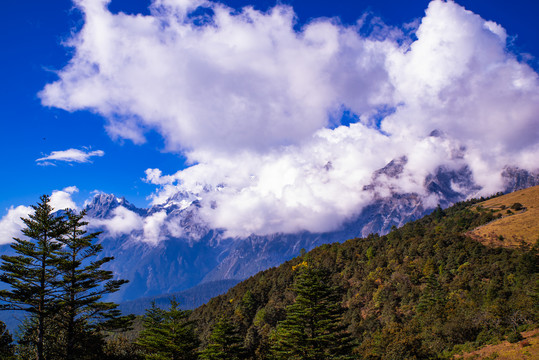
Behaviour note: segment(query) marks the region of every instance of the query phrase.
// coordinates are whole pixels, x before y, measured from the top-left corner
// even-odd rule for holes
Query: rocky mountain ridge
[[[300,254],[301,249],[309,250],[326,243],[341,242],[351,238],[366,236],[371,233],[387,234],[393,226],[399,227],[410,221],[418,219],[433,210],[434,206],[426,204],[423,196],[413,193],[399,193],[392,190],[390,196],[378,196],[356,216],[348,221],[338,230],[324,233],[311,233],[306,231],[295,234],[252,235],[245,238],[225,238],[223,229],[213,229],[199,217],[200,204],[197,195],[185,193],[174,194],[166,203],[146,209],[137,208],[125,199],[109,194],[97,194],[86,207],[90,223],[98,224],[93,228],[104,232],[99,239],[104,248],[103,256],[115,256],[115,261],[111,262],[111,268],[120,278],[129,279],[130,283],[112,297],[113,301],[123,301],[186,290],[197,285],[213,281],[244,279],[260,271],[280,264]],[[424,180],[425,192],[436,197],[443,208],[469,197],[480,189],[473,181],[470,171],[465,167],[458,170],[440,168]],[[504,174],[506,185],[504,192],[513,191],[526,186],[539,184],[539,175],[521,169],[507,168]],[[393,161],[373,174],[372,183],[365,190],[375,189],[384,178],[397,178],[408,160],[402,157]],[[128,221],[127,216],[138,226],[121,232],[112,232],[110,222],[118,216],[118,221]],[[154,237],[148,240],[148,234]]]

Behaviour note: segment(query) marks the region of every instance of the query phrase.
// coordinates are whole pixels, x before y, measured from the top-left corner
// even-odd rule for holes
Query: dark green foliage
[[[144,328],[136,342],[144,352],[144,359],[150,360],[189,360],[197,358],[197,354],[198,340],[194,332],[193,324],[188,319],[189,312],[181,310],[178,303],[173,298],[170,302],[170,310],[164,310],[156,307],[154,302],[143,318],[143,326]]]
[[[45,326],[47,330],[44,335],[43,345],[44,355],[45,359],[66,359],[67,330],[62,324],[64,315],[59,313],[45,319]],[[92,360],[103,359],[102,349],[104,345],[104,340],[102,334],[83,328],[77,328],[77,342],[75,350],[81,349],[81,351],[75,351],[76,360]],[[37,319],[32,316],[24,320],[19,329],[19,335],[17,351],[23,359],[29,358],[33,359],[37,350],[35,345],[37,340]]]
[[[206,360],[237,360],[244,359],[247,354],[243,344],[243,340],[238,331],[237,327],[227,319],[225,317],[221,317],[214,327],[209,338],[209,344],[200,352],[200,358]]]
[[[519,211],[524,209],[524,206],[520,203],[517,202],[515,203],[511,206],[511,210],[512,209],[516,211]]]
[[[113,280],[113,275],[111,271],[100,269],[104,265],[115,258],[105,257],[98,260],[93,260],[102,250],[102,246],[94,243],[99,233],[86,234],[84,228],[88,223],[82,220],[85,214],[84,212],[77,214],[72,211],[67,210],[66,233],[60,240],[64,245],[62,261],[60,265],[63,275],[61,283],[60,311],[58,320],[61,328],[65,330],[65,358],[69,360],[79,358],[87,349],[83,345],[85,339],[98,330],[110,327],[114,328],[118,326],[120,314],[117,309],[117,304],[100,301],[103,295],[109,294],[117,291],[127,280]]]
[[[61,243],[54,241],[61,237],[65,230],[65,223],[61,217],[56,217],[53,213],[49,197],[44,194],[38,204],[32,206],[34,213],[23,219],[26,226],[22,232],[29,240],[14,238],[15,242],[11,246],[17,255],[12,256],[2,255],[2,260],[0,280],[8,285],[10,290],[0,290],[1,309],[7,309],[22,310],[27,312],[37,320],[36,328],[37,332],[36,343],[38,360],[44,359],[43,347],[46,328],[46,319],[58,310],[59,280],[60,271],[58,266],[61,260]]]
[[[417,306],[417,311],[423,313],[428,312],[439,311],[443,311],[446,303],[446,295],[437,278],[436,274],[431,274],[427,277],[425,286],[423,291],[418,301]]]
[[[360,359],[422,359],[449,356],[456,345],[468,343],[477,346],[504,338],[516,329],[536,326],[539,321],[538,249],[519,249],[489,248],[467,237],[465,232],[493,220],[494,216],[490,211],[475,211],[470,208],[479,200],[471,200],[444,210],[436,210],[433,214],[394,230],[386,236],[371,235],[364,239],[349,240],[341,244],[323,245],[304,255],[275,268],[260,273],[232,288],[227,294],[214,298],[207,304],[193,311],[191,317],[196,323],[204,343],[208,342],[213,319],[224,316],[237,322],[251,359],[268,359],[273,340],[293,307],[296,297],[294,285],[298,280],[298,269],[305,260],[311,267],[329,273],[328,286],[343,289],[340,305],[344,308],[343,321],[358,345],[355,354]]]
[[[350,358],[352,348],[350,336],[346,331],[341,322],[344,309],[341,306],[341,297],[337,288],[332,285],[327,271],[313,268],[308,265],[302,265],[293,288],[296,295],[295,302],[286,308],[286,318],[279,323],[273,335],[273,353],[275,359],[319,360],[330,359],[346,359]]]
[[[513,332],[507,337],[507,341],[511,343],[516,343],[524,339],[521,333],[519,332]]]
[[[6,360],[10,360],[15,359],[14,354],[15,346],[14,348],[13,339],[6,326],[3,322],[0,321],[0,359]]]
[[[88,224],[83,221],[84,213],[78,214],[68,210],[63,214],[53,212],[49,197],[44,195],[34,208],[34,214],[29,215],[29,219],[23,219],[26,226],[22,231],[26,238],[22,239],[15,238],[11,246],[17,255],[11,256],[2,255],[2,260],[0,280],[8,285],[10,289],[0,291],[0,308],[26,311],[29,316],[21,327],[18,352],[22,358],[29,357],[41,359],[101,359],[104,340],[101,330],[109,330],[127,325],[128,319],[119,317],[116,304],[100,302],[101,296],[117,291],[126,280],[112,280],[112,273],[101,269],[102,265],[112,260],[112,258],[95,259],[101,250],[101,246],[93,243],[98,233],[88,234],[82,229]]]
[[[441,221],[443,218],[445,214],[443,210],[440,205],[439,203],[433,212],[432,215],[436,221]]]

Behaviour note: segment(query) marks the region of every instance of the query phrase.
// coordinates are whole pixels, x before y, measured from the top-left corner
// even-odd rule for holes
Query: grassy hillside
[[[537,186],[526,189],[478,203],[475,208],[484,209],[492,211],[495,216],[499,218],[483,226],[477,228],[471,231],[469,235],[478,241],[488,245],[495,246],[515,247],[525,245],[534,245],[539,239],[539,186]]]
[[[477,208],[479,201],[473,200],[458,204],[447,210],[437,209],[429,216],[396,229],[386,236],[371,235],[365,239],[353,239],[341,244],[325,245],[275,268],[260,273],[237,285],[226,294],[213,299],[207,304],[194,310],[190,318],[196,323],[203,347],[217,319],[224,315],[238,325],[252,359],[266,359],[272,342],[271,337],[278,323],[286,317],[286,307],[294,302],[295,295],[292,289],[299,264],[306,263],[310,266],[327,270],[331,273],[331,285],[340,288],[342,304],[345,310],[343,322],[355,340],[355,356],[364,359],[393,359],[448,358],[464,350],[517,337],[521,331],[533,329],[538,325],[539,298],[538,246],[512,248],[490,247],[473,240],[468,234],[472,230],[489,223],[499,217],[488,201]],[[526,196],[517,195],[520,202],[531,212],[532,205]],[[515,200],[507,200],[509,208]],[[497,198],[489,201],[507,201]]]
[[[495,344],[487,345],[477,350],[455,356],[455,358],[462,359],[485,359],[508,360],[530,360],[539,359],[539,329],[533,329],[535,330],[527,331],[522,333],[523,338],[521,341],[514,343],[510,343],[509,341],[505,341]]]

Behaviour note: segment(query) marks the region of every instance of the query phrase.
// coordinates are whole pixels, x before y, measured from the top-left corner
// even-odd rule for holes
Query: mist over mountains
[[[126,200],[111,194],[98,194],[85,206],[92,230],[104,231],[99,240],[104,248],[103,256],[114,256],[116,260],[109,264],[117,276],[131,281],[111,298],[118,302],[182,291],[204,283],[226,281],[231,285],[260,271],[280,264],[300,254],[301,249],[310,250],[324,243],[342,242],[351,238],[366,236],[371,233],[387,234],[393,226],[399,227],[405,223],[419,218],[430,212],[439,204],[444,207],[473,196],[481,189],[474,182],[468,169],[455,170],[439,168],[436,172],[426,177],[424,185],[426,195],[393,192],[385,196],[379,195],[355,217],[351,218],[335,231],[318,233],[305,231],[294,233],[276,233],[268,235],[252,235],[245,237],[228,237],[224,230],[213,228],[199,216],[201,194],[176,193],[164,203],[145,209],[137,208]],[[539,176],[525,170],[507,167],[504,172],[505,186],[504,193],[534,185],[539,184]],[[399,176],[407,159],[401,158],[392,161],[374,173],[371,185],[364,191],[371,191],[380,186],[382,182]],[[200,303],[223,290],[217,285],[215,294],[205,288],[206,297],[197,298]]]

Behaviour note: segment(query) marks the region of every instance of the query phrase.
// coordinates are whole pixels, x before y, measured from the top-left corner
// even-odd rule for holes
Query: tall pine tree
[[[63,275],[61,286],[62,293],[60,304],[62,310],[59,314],[60,326],[65,332],[65,358],[69,360],[81,357],[77,353],[85,352],[81,345],[85,344],[85,339],[90,338],[100,329],[113,322],[117,322],[120,312],[116,309],[118,305],[114,303],[101,301],[102,296],[118,291],[128,280],[114,280],[112,272],[102,269],[103,265],[113,260],[113,257],[104,257],[98,260],[94,260],[102,250],[102,245],[94,243],[99,233],[87,233],[85,227],[89,224],[82,219],[85,215],[84,211],[78,214],[71,210],[66,210],[66,234],[61,238],[61,242],[65,245],[63,249],[64,253],[60,265]]]
[[[10,360],[15,359],[13,339],[5,324],[0,320],[0,359],[6,360]]]
[[[279,323],[273,337],[274,342],[272,350],[275,359],[298,360],[350,359],[352,350],[351,337],[342,324],[343,309],[341,305],[341,298],[337,288],[331,286],[328,273],[321,269],[315,269],[304,263],[299,269],[300,273],[297,278],[293,289],[296,294],[295,302],[287,308],[287,316],[285,320]]]
[[[58,266],[61,260],[61,252],[62,244],[57,241],[66,231],[65,223],[62,218],[54,215],[50,203],[50,199],[47,195],[43,195],[38,204],[32,206],[34,213],[22,219],[26,226],[22,231],[27,239],[14,238],[14,242],[11,247],[17,255],[9,256],[3,254],[0,268],[3,272],[0,276],[0,280],[8,285],[10,289],[0,291],[0,309],[21,310],[27,312],[36,319],[37,338],[36,336],[37,360],[44,360],[44,341],[47,319],[58,310],[59,280],[60,271]]]
[[[102,249],[100,245],[93,243],[99,233],[86,234],[85,227],[88,223],[83,221],[84,213],[77,214],[70,210],[54,213],[48,196],[43,195],[38,204],[33,206],[34,212],[28,219],[22,219],[26,226],[22,231],[25,238],[14,238],[14,242],[11,246],[16,255],[11,256],[3,255],[2,260],[0,280],[10,286],[7,290],[0,291],[0,309],[26,311],[30,315],[24,325],[24,345],[31,352],[35,349],[37,360],[52,359],[78,359],[95,358],[93,349],[97,351],[102,340],[98,330],[127,325],[119,316],[116,304],[101,301],[102,296],[117,291],[126,280],[113,280],[112,272],[100,268],[114,258],[109,257],[93,260]]]

